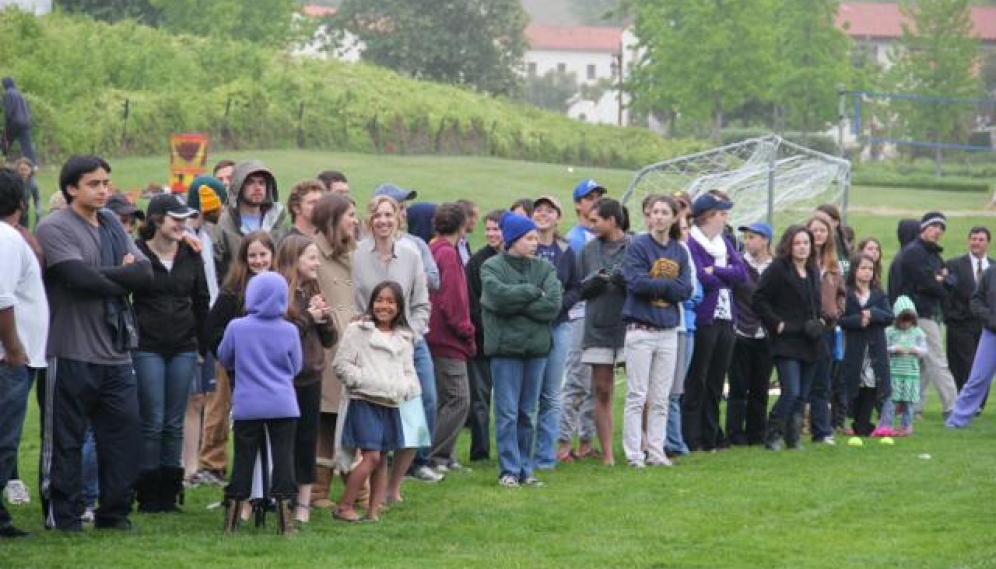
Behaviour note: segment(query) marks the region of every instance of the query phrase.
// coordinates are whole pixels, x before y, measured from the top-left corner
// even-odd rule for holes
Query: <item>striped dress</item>
[[[925,333],[918,327],[914,326],[904,330],[891,326],[886,329],[886,335],[890,356],[890,366],[892,395],[891,399],[896,402],[918,402],[920,398],[920,356],[916,354],[899,354],[892,351],[896,347],[907,349],[912,348],[918,348],[922,354],[927,350]]]

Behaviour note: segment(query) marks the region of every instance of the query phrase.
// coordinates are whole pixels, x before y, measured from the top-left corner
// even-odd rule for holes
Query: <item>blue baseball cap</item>
[[[773,237],[773,232],[772,228],[768,223],[762,222],[755,222],[748,225],[738,227],[738,231],[747,231],[762,236],[770,243]]]
[[[607,193],[607,189],[592,179],[586,179],[579,183],[573,190],[573,199],[576,203],[588,195],[597,191],[603,194]]]
[[[405,189],[389,183],[384,183],[375,188],[373,193],[373,197],[386,196],[391,198],[400,203],[407,201],[416,199],[417,195],[417,191]]]

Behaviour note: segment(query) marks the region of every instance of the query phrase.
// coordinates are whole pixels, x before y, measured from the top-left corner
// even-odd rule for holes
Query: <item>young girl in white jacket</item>
[[[332,516],[339,520],[353,522],[361,519],[352,507],[365,481],[369,480],[371,492],[366,518],[376,522],[385,497],[387,482],[387,467],[386,454],[403,446],[402,420],[397,405],[421,393],[413,361],[414,335],[405,319],[404,298],[400,285],[392,281],[384,281],[373,289],[364,318],[348,326],[333,363],[334,371],[342,380],[349,398],[348,410],[341,433],[341,447],[359,450],[360,460],[349,473],[343,496]]]

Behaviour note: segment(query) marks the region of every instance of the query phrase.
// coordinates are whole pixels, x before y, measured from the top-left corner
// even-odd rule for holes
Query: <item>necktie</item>
[[[983,272],[982,264],[982,260],[978,258],[977,262],[976,279],[977,284],[981,280]]]

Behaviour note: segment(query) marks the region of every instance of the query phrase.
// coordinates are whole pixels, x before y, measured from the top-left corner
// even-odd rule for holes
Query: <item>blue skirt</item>
[[[397,408],[384,406],[361,399],[350,399],[341,439],[343,447],[361,450],[392,451],[403,447],[404,439],[400,414]]]

